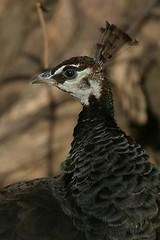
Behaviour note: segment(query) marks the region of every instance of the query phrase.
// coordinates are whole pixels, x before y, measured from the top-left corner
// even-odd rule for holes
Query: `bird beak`
[[[51,70],[49,70],[45,72],[33,77],[33,79],[30,83],[31,85],[34,84],[40,84],[42,83],[50,85],[55,85],[56,82],[55,81],[52,77],[54,76],[51,74]]]

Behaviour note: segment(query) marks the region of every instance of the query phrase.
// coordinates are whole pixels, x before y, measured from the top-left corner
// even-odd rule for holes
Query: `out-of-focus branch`
[[[50,117],[50,121],[48,139],[48,150],[47,161],[48,171],[47,169],[48,174],[46,175],[50,176],[53,175],[52,170],[52,160],[54,159],[52,146],[53,142],[53,129],[54,113],[55,107],[56,107],[53,100],[52,94],[49,88],[46,90],[48,90],[49,102],[50,102],[49,107],[50,105],[50,113],[51,113]],[[44,68],[47,69],[48,69],[49,65],[48,61],[49,57],[48,37],[47,30],[45,22],[44,15],[42,9],[43,9],[41,4],[40,1],[41,0],[35,0],[38,14],[40,21],[41,26],[42,28],[44,44]]]
[[[42,9],[42,4],[41,6],[40,0],[35,0],[37,10],[40,22],[42,29],[44,44],[44,67],[46,70],[49,66],[48,59],[49,53],[48,38],[47,30],[44,17]]]

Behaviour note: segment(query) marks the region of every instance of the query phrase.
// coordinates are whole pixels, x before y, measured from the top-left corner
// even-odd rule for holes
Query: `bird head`
[[[102,88],[102,67],[100,64],[96,64],[93,58],[91,58],[86,56],[82,56],[80,57],[74,57],[67,60],[63,62],[54,68],[50,70],[40,74],[34,77],[32,84],[35,83],[44,83],[55,86],[64,91],[69,93],[71,95],[78,99],[84,105],[88,105],[90,96],[93,96],[98,99],[100,97]]]
[[[108,63],[112,59],[115,54],[124,44],[133,45],[137,44],[137,40],[132,40],[128,35],[113,24],[106,23],[105,28],[101,28],[101,37],[99,43],[96,44],[96,51],[94,59],[86,56],[76,57],[71,58],[63,62],[51,70],[45,72],[35,77],[32,83],[44,83],[55,86],[64,91],[69,93],[76,98],[80,100],[83,105],[89,105],[90,99],[93,95],[95,99],[99,99],[103,95],[101,99],[106,100],[106,104],[112,105],[112,96],[108,82],[105,78],[103,69],[104,65]]]

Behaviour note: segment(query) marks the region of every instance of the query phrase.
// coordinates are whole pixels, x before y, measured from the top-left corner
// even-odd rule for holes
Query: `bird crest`
[[[105,28],[100,28],[101,34],[99,41],[96,45],[95,62],[99,64],[103,64],[107,63],[110,59],[112,59],[115,54],[122,46],[126,44],[130,46],[139,44],[138,43],[138,42],[135,38],[134,40],[126,33],[113,24],[110,24],[107,20]]]

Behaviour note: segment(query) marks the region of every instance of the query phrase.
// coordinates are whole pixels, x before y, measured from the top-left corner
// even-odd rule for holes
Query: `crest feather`
[[[96,49],[95,60],[97,63],[102,62],[100,63],[105,63],[112,58],[115,53],[125,44],[131,45],[135,45],[139,42],[135,39],[133,40],[128,34],[123,31],[113,24],[110,24],[107,20],[106,23],[106,27],[104,28],[100,28],[101,34],[100,40],[99,41],[96,45]]]

